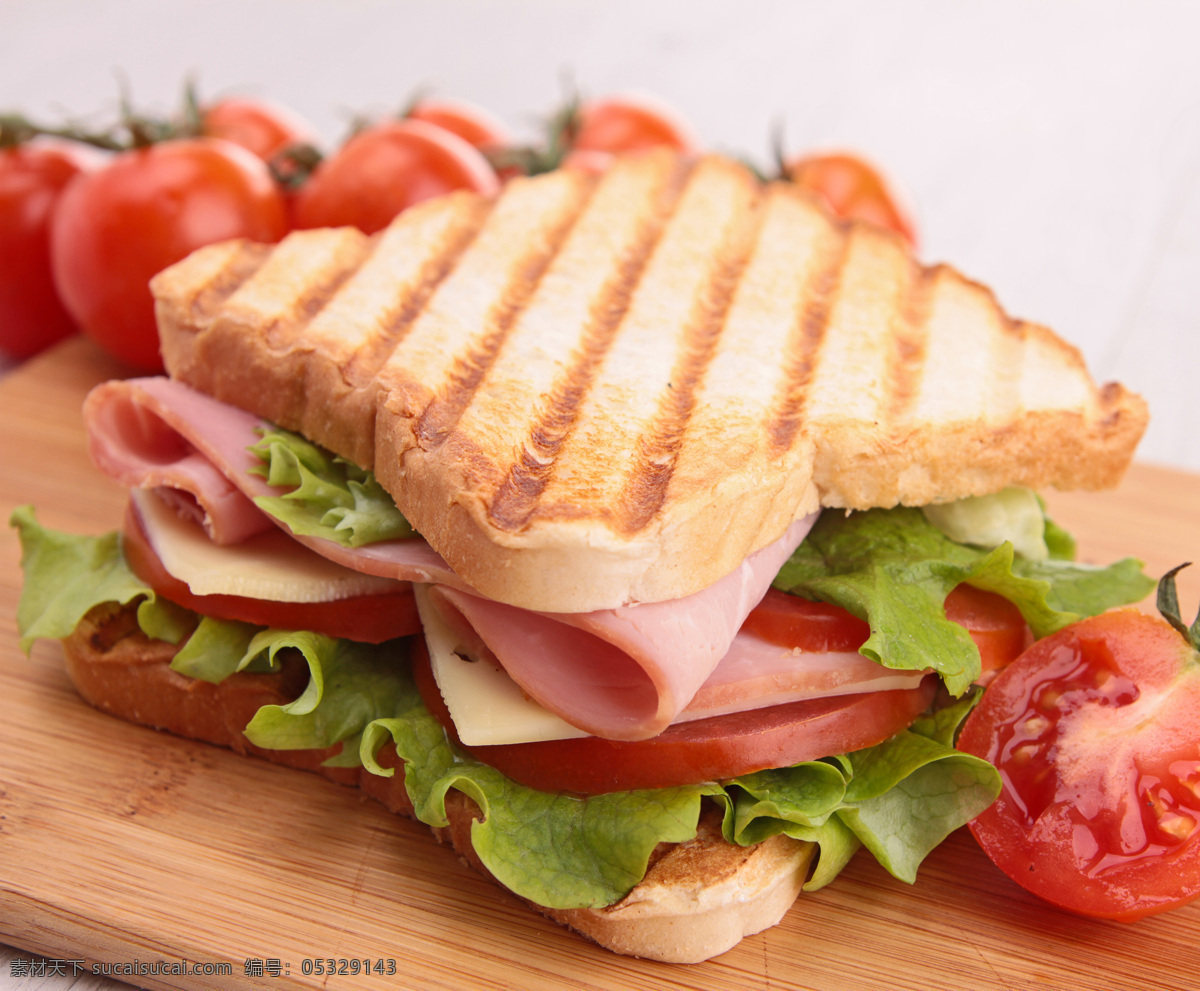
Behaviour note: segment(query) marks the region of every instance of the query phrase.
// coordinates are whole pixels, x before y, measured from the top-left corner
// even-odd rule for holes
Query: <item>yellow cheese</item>
[[[182,519],[151,492],[135,489],[129,494],[136,504],[150,542],[168,573],[186,584],[195,595],[221,594],[286,602],[326,602],[360,595],[393,592],[399,583],[392,579],[365,575],[325,559],[273,526],[271,530],[234,545],[215,545],[197,523]]]
[[[512,678],[489,662],[466,660],[456,652],[459,646],[453,632],[429,602],[428,591],[418,584],[414,589],[435,679],[463,744],[467,746],[499,745],[584,737],[589,735],[567,723],[524,695]]]

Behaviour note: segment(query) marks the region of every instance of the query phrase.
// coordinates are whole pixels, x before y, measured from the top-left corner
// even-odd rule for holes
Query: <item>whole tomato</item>
[[[75,324],[59,299],[51,274],[50,231],[52,217],[64,187],[87,164],[85,158],[63,146],[21,145],[0,151],[0,352],[13,359],[23,360],[75,331]]]
[[[844,152],[809,154],[792,160],[785,165],[786,176],[793,182],[818,194],[834,214],[842,218],[863,220],[897,232],[915,248],[917,244],[916,228],[909,210],[895,191],[890,187],[881,170],[857,155]]]
[[[507,128],[483,109],[466,101],[445,99],[421,99],[407,111],[406,119],[423,121],[440,127],[455,134],[477,148],[486,149],[501,148],[511,144],[512,140]]]
[[[369,234],[386,227],[397,214],[418,202],[463,188],[490,195],[499,189],[497,174],[480,151],[454,133],[421,120],[388,120],[363,129],[348,140],[338,151],[322,162],[295,196],[293,220],[296,227],[354,226]]]
[[[702,142],[688,121],[672,107],[657,98],[640,94],[617,94],[581,104],[574,122],[574,134],[561,164],[593,172],[604,172],[616,154],[658,147],[668,147],[687,155],[698,154],[702,147]]]
[[[106,350],[141,372],[162,371],[153,301],[147,284],[154,275],[203,245],[238,237],[263,242],[277,241],[288,231],[284,198],[264,163],[242,147],[218,138],[171,140],[117,154],[105,167],[80,176],[65,189],[54,218],[51,243],[54,280],[64,304],[83,330]]]
[[[286,108],[264,100],[235,97],[230,97],[216,101],[201,111],[203,135],[224,139],[242,146],[263,160],[269,162],[285,149],[304,143],[314,143],[316,139],[315,131],[308,123]]]
[[[692,155],[700,150],[701,142],[690,124],[675,109],[659,99],[644,94],[617,94],[583,103],[580,109],[576,133],[571,147],[575,150],[617,153],[664,146],[673,148]]]

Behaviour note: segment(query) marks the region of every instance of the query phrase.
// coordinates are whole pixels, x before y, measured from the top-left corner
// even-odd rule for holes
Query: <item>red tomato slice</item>
[[[217,101],[203,110],[203,130],[205,135],[230,141],[245,148],[262,160],[268,162],[284,149],[302,143],[316,143],[316,134],[311,126],[287,108],[263,100],[231,97]]]
[[[809,600],[771,588],[744,621],[741,629],[773,644],[814,652],[846,652],[858,650],[870,635],[869,625],[838,606],[822,602]]]
[[[283,602],[230,595],[195,595],[187,585],[168,572],[149,541],[140,519],[130,504],[126,513],[123,531],[123,550],[130,567],[139,578],[165,599],[204,615],[290,630],[304,630],[367,643],[378,643],[420,632],[421,626],[411,585],[404,583],[401,590],[391,593],[358,596],[325,602]]]
[[[929,705],[936,685],[931,676],[920,688],[807,700],[677,724],[652,739],[634,742],[611,741],[595,737],[521,744],[462,748],[517,782],[544,792],[566,791],[589,794],[668,787],[717,780],[842,753],[877,744],[907,727]],[[425,704],[457,743],[457,733],[436,684],[424,639],[419,637],[413,658],[415,678]]]
[[[689,123],[675,110],[661,101],[645,95],[622,94],[584,103],[580,110],[577,130],[571,146],[573,151],[620,153],[664,146],[690,154],[700,151],[701,142]]]
[[[815,652],[857,651],[869,636],[869,625],[838,606],[807,600],[772,588],[744,622],[742,628],[773,644]],[[1001,668],[1016,658],[1027,646],[1029,633],[1019,609],[1001,596],[963,584],[952,590],[945,600],[946,618],[965,627],[980,650],[984,672]]]
[[[896,193],[890,188],[881,171],[857,155],[845,153],[810,154],[787,163],[786,171],[791,181],[820,195],[833,213],[842,218],[863,220],[897,232],[915,247],[917,243],[916,230],[909,210],[904,207]]]
[[[456,135],[419,119],[378,123],[357,133],[341,149],[321,163],[295,196],[293,221],[298,228],[354,226],[369,234],[385,228],[400,212],[421,201],[461,189],[492,195],[500,189],[497,175],[481,152]]]
[[[71,150],[46,143],[0,149],[0,352],[18,361],[29,357],[78,329],[60,300],[51,273],[50,231],[53,213],[66,184],[84,168],[84,160]]]
[[[242,147],[213,137],[170,141],[118,154],[102,168],[79,176],[66,188],[55,212],[51,241],[54,280],[65,306],[85,332],[110,353],[142,372],[162,371],[153,297],[147,285],[155,274],[204,245],[239,237],[262,242],[278,241],[287,231],[285,200],[265,164]]]
[[[958,742],[959,749],[987,759],[999,768],[1003,786],[997,802],[973,821],[970,828],[987,855],[1018,884],[1055,905],[1080,914],[1128,921],[1179,906],[1200,894],[1200,657],[1168,624],[1135,610],[1118,610],[1082,621],[1036,643],[994,680],[967,721]]]
[[[505,147],[513,142],[505,126],[481,108],[464,101],[440,99],[436,100],[421,100],[408,111],[407,119],[424,121],[447,130],[477,148],[484,149]]]
[[[1019,656],[1032,641],[1032,636],[1019,609],[1011,602],[998,594],[985,591],[966,584],[961,584],[949,593],[944,604],[946,619],[965,627],[980,651],[983,671],[990,672],[1005,667]]]

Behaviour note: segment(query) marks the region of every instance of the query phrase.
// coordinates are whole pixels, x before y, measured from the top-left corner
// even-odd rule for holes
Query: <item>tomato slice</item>
[[[780,767],[875,745],[907,727],[926,708],[933,696],[936,681],[930,676],[919,688],[806,700],[673,725],[657,737],[636,742],[614,741],[595,737],[506,745],[462,748],[519,783],[541,791],[592,794],[669,787],[730,778],[768,768]],[[423,637],[413,653],[414,675],[424,702],[456,743],[458,734],[437,686]]]
[[[131,504],[126,513],[123,531],[123,550],[132,571],[163,598],[203,615],[289,630],[305,630],[362,642],[377,643],[420,632],[421,626],[411,586],[405,582],[397,592],[357,596],[325,602],[285,602],[222,594],[194,595],[188,585],[169,573],[151,544],[141,522]]]
[[[899,197],[889,186],[880,170],[857,155],[846,153],[827,153],[804,156],[793,160],[786,165],[787,174],[793,182],[820,195],[836,215],[843,218],[864,220],[897,232],[915,248],[917,241],[915,226],[909,210],[903,206]]]
[[[1173,908],[1200,896],[1200,657],[1167,623],[1133,610],[1118,610],[1079,622],[1036,643],[994,680],[964,726],[957,747],[995,763],[1001,773],[1002,791],[996,802],[969,826],[986,854],[1017,883],[1051,903],[1079,914],[1127,921]]]
[[[838,606],[804,599],[771,588],[743,623],[742,629],[774,644],[815,652],[857,651],[870,636],[869,625]],[[1029,639],[1028,629],[1018,608],[1002,596],[963,584],[954,588],[945,600],[946,618],[966,628],[980,651],[984,671],[996,670],[1011,662],[1025,649]]]
[[[960,584],[949,593],[944,604],[946,618],[966,628],[980,652],[983,672],[991,672],[1003,668],[1017,658],[1033,640],[1019,608],[1002,596],[965,584]]]

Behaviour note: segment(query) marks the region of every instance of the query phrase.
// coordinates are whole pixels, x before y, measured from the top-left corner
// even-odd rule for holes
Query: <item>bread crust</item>
[[[272,249],[236,244],[207,247],[154,279],[164,358],[172,376],[294,430],[373,470],[406,516],[464,580],[489,598],[542,612],[578,612],[681,597],[710,585],[820,505],[859,509],[947,501],[1011,486],[1109,488],[1121,478],[1148,420],[1144,401],[1119,385],[1095,386],[1079,353],[1045,328],[1007,316],[988,289],[944,265],[922,266],[892,232],[835,218],[791,183],[761,184],[735,162],[712,155],[695,162],[661,151],[622,159],[600,178],[566,170],[510,183],[495,201],[464,193],[420,204],[374,239],[346,230],[298,231]]]
[[[318,774],[346,786],[357,787],[395,813],[416,819],[404,783],[404,771],[390,742],[377,756],[381,765],[397,769],[392,777],[381,777],[361,769],[323,766],[340,748],[276,752],[256,747],[241,732],[261,705],[288,703],[302,692],[308,674],[303,660],[284,651],[281,672],[268,674],[238,672],[216,685],[182,676],[168,667],[178,647],[149,639],[137,629],[135,609],[108,604],[94,608],[64,644],[67,671],[79,694],[93,706],[122,719]],[[616,904],[600,909],[554,910],[526,901],[532,908],[614,952],[672,963],[698,963],[734,947],[742,938],[777,924],[797,897],[806,878],[815,847],[778,835],[753,847],[739,847],[722,839],[719,810],[705,807],[696,837],[681,844],[660,844],[642,881]],[[473,799],[453,789],[446,795],[447,826],[432,831],[478,871],[492,877],[473,850],[471,825],[483,815]]]

